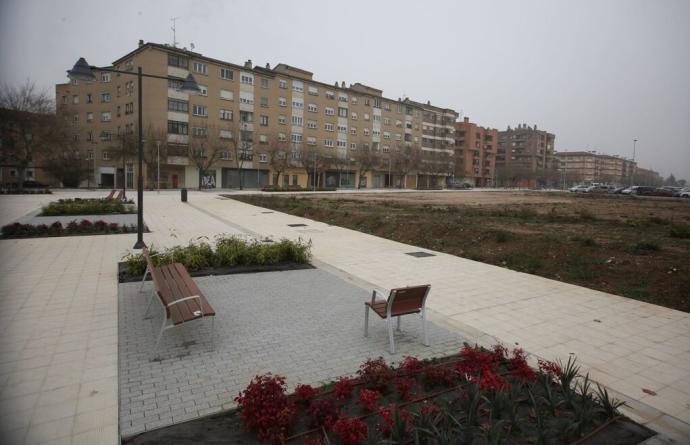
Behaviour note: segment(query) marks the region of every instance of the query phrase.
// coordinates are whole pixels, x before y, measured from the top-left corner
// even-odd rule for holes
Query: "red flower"
[[[382,422],[377,425],[377,429],[382,435],[386,436],[390,435],[394,426],[394,414],[397,408],[393,403],[387,407],[379,407],[378,413],[382,420]],[[405,423],[405,429],[406,433],[410,434],[414,417],[407,411],[399,408],[398,413],[399,418]]]
[[[296,410],[294,405],[289,404],[285,392],[286,386],[284,377],[270,374],[255,377],[245,390],[241,392],[235,400],[241,408],[240,416],[247,431],[257,431],[260,440],[266,442],[282,442],[290,429]]]
[[[352,384],[350,379],[343,377],[336,380],[334,391],[335,395],[337,399],[346,399],[350,397],[352,393]]]
[[[363,407],[369,411],[374,411],[377,402],[381,396],[381,395],[378,391],[366,389],[362,389],[359,393],[359,402]]]
[[[355,418],[341,417],[334,425],[333,429],[339,438],[342,445],[360,445],[368,436],[368,429],[365,423],[360,420]]]
[[[440,408],[436,405],[430,402],[426,401],[424,401],[420,409],[420,414],[424,416],[434,416],[440,412]]]
[[[536,381],[536,374],[534,370],[528,365],[523,349],[519,348],[515,348],[513,352],[510,362],[512,366],[510,373],[512,375],[526,381]]]
[[[539,368],[540,372],[541,372],[547,375],[552,379],[560,378],[561,374],[562,374],[562,370],[560,366],[554,362],[540,359],[538,359]]]
[[[414,385],[415,387],[415,380],[407,377],[398,377],[396,380],[396,385],[398,393],[403,400],[408,401],[412,400],[412,396],[411,392]]]
[[[300,384],[295,389],[295,394],[299,400],[307,403],[313,399],[316,395],[316,390],[314,390],[312,386]]]
[[[382,357],[375,359],[369,359],[363,364],[362,364],[357,372],[361,379],[368,388],[379,390],[385,389],[395,376],[395,372],[391,369]]]
[[[329,399],[314,400],[307,410],[307,415],[310,419],[309,426],[313,428],[323,427],[329,431],[338,418],[339,416],[339,409],[333,401]]]
[[[411,356],[406,356],[400,364],[399,368],[409,373],[415,373],[421,371],[424,365],[420,360],[415,357]]]

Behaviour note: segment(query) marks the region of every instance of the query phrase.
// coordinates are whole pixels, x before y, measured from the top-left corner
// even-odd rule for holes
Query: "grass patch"
[[[690,225],[674,225],[670,227],[669,235],[670,237],[684,239],[690,239]]]
[[[493,236],[496,242],[499,243],[505,243],[509,241],[513,238],[514,234],[511,232],[505,230],[499,229],[493,231]]]
[[[630,247],[630,253],[637,255],[647,255],[653,252],[661,251],[661,247],[658,243],[651,241],[642,241],[635,244]]]
[[[577,212],[578,217],[580,221],[589,222],[596,221],[597,217],[591,212],[587,210],[582,209]]]
[[[529,273],[535,273],[544,267],[544,264],[541,258],[535,255],[524,253],[517,253],[508,255],[501,258],[501,263],[511,269]]]

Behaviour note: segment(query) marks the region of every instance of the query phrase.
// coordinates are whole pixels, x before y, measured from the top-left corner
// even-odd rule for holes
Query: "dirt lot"
[[[232,197],[246,202],[415,245],[546,277],[690,312],[690,200],[600,195],[578,195],[556,192],[503,192],[460,191],[452,192],[329,194],[289,196],[256,196]]]

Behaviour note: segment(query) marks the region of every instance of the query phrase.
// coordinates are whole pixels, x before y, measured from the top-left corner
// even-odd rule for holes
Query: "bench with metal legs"
[[[388,329],[390,353],[395,354],[395,345],[393,327],[393,317],[397,317],[396,330],[400,332],[401,322],[401,317],[405,315],[415,314],[419,314],[422,320],[423,336],[423,345],[429,346],[426,318],[425,302],[431,287],[430,285],[424,285],[420,286],[414,286],[392,289],[389,293],[378,289],[373,290],[371,301],[365,302],[364,336],[368,338],[369,310],[373,311],[382,318],[386,320]]]

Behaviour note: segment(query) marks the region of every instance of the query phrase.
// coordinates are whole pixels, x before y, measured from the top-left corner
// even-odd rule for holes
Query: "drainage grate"
[[[300,224],[288,224],[289,227],[305,227],[308,225],[304,224],[298,223]]]
[[[432,257],[436,255],[429,253],[421,251],[417,251],[419,252],[412,252],[406,253],[406,254],[411,256],[420,258],[427,257]]]

